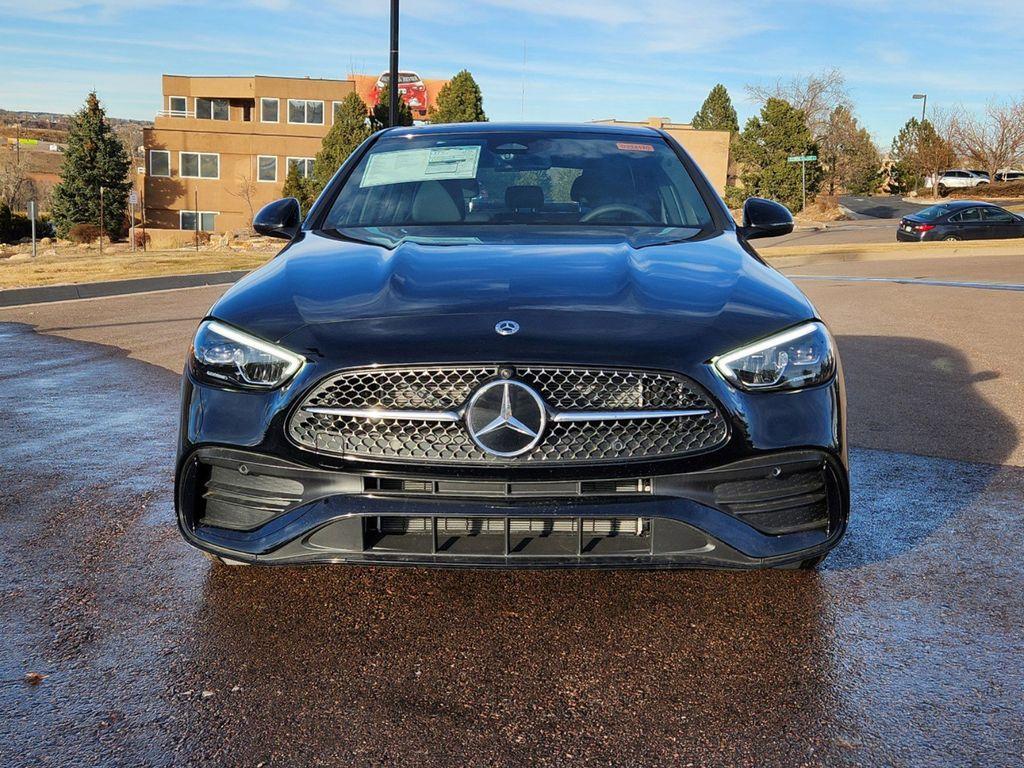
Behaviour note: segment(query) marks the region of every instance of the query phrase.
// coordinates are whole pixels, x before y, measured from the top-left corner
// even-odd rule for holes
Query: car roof
[[[958,209],[970,207],[999,207],[994,204],[989,202],[972,200],[957,200],[944,203],[953,209]]]
[[[650,138],[660,134],[657,130],[649,126],[640,126],[620,124],[578,123],[487,122],[473,122],[471,123],[454,123],[405,127],[398,127],[387,129],[386,133],[398,133],[405,135],[460,133],[534,132],[541,133],[549,132],[554,133],[564,132],[643,136]]]

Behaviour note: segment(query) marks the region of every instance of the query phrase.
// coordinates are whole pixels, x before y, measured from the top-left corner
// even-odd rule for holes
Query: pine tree
[[[130,159],[123,145],[106,120],[105,113],[95,92],[91,92],[87,97],[85,105],[71,120],[67,148],[61,170],[61,180],[52,192],[52,215],[58,237],[65,237],[73,225],[84,223],[98,226],[100,222],[100,188],[103,187],[103,226],[110,237],[120,237],[125,233],[127,200],[131,184],[129,180]]]
[[[313,192],[313,178],[301,176],[298,164],[290,164],[282,191],[282,197],[295,197],[299,202],[303,214],[307,213],[318,195]],[[314,174],[316,165],[314,160]]]
[[[712,89],[700,108],[691,121],[692,128],[702,130],[721,130],[735,133],[739,132],[738,118],[727,89],[721,84],[716,84]]]
[[[778,200],[791,209],[797,210],[801,207],[802,197],[801,167],[799,163],[788,163],[787,158],[792,155],[817,154],[817,147],[808,128],[804,113],[781,99],[769,98],[759,115],[749,118],[735,145],[736,160],[742,167],[741,177],[746,193]],[[821,171],[818,162],[806,163],[807,198],[812,200],[820,185]]]
[[[311,202],[316,199],[336,172],[358,146],[370,135],[371,131],[367,123],[367,107],[357,93],[352,92],[339,104],[335,112],[333,125],[324,138],[319,152],[315,158],[312,177],[301,191],[311,198]]]
[[[830,196],[843,192],[862,194],[873,192],[880,179],[881,157],[868,131],[859,125],[857,119],[846,106],[836,106],[831,113],[819,141],[825,188]]]
[[[390,127],[390,94],[388,88],[380,92],[377,104],[372,108],[370,116],[371,128],[375,131]],[[399,98],[397,114],[397,126],[413,126],[413,117],[410,109],[403,99]]]
[[[481,90],[469,71],[463,69],[441,88],[435,104],[431,106],[428,118],[431,123],[486,122],[487,118],[483,110]]]

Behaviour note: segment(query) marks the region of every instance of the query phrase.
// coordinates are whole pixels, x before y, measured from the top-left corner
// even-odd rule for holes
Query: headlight
[[[790,390],[813,386],[826,382],[834,375],[836,366],[831,336],[821,322],[810,322],[741,348],[712,360],[714,367],[727,381],[744,390]]]
[[[217,321],[205,321],[200,326],[194,339],[191,360],[191,370],[196,377],[214,383],[254,389],[271,389],[285,383],[303,364],[304,358],[280,347],[247,334]]]

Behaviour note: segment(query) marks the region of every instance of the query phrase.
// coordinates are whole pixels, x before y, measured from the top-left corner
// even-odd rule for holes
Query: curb
[[[243,270],[202,274],[174,275],[78,284],[73,286],[69,284],[19,288],[0,290],[0,307],[10,307],[22,305],[115,296],[156,291],[231,284],[251,271]]]

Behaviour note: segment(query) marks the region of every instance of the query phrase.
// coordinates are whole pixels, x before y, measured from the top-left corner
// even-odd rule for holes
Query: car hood
[[[309,233],[264,267],[243,278],[211,309],[211,315],[266,339],[281,342],[295,350],[352,364],[492,358],[577,361],[640,358],[648,365],[673,362],[681,350],[706,358],[816,315],[803,293],[784,277],[746,252],[731,231],[715,237],[636,249],[626,241],[516,245],[499,243],[447,246],[405,242],[392,249]],[[515,336],[499,337],[494,324],[510,318],[522,326]]]

